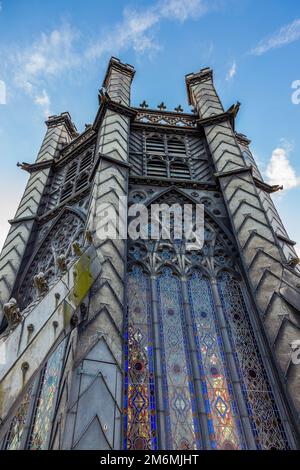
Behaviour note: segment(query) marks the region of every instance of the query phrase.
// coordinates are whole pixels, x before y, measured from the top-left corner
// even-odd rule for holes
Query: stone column
[[[77,134],[76,129],[68,113],[63,113],[60,115],[51,117],[46,121],[47,129],[42,145],[36,159],[35,167],[28,170],[30,174],[29,180],[14,219],[10,221],[11,226],[0,256],[0,325],[3,318],[2,306],[10,299],[25,250],[30,237],[35,220],[48,179],[51,165],[62,145],[69,143]]]
[[[216,171],[216,176],[219,181],[243,264],[260,317],[259,321],[264,327],[273,354],[268,353],[270,363],[276,357],[274,373],[278,370],[281,381],[279,389],[284,390],[290,405],[290,417],[294,416],[300,426],[300,366],[293,364],[291,343],[300,338],[299,322],[295,322],[295,313],[300,310],[300,278],[298,272],[286,265],[273,230],[261,201],[252,173],[252,167],[248,166],[243,156],[231,123],[231,116],[225,112],[213,84],[213,74],[211,69],[205,68],[198,73],[186,75],[186,80],[190,104],[196,108],[199,114],[200,122],[204,129]],[[284,416],[285,408],[280,394],[275,390],[278,404]]]

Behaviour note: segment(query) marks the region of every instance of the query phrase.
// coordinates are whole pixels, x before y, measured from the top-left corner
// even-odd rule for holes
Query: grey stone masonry
[[[62,113],[62,115],[50,117],[46,123],[47,129],[42,145],[36,159],[37,166],[31,174],[14,219],[10,222],[11,226],[0,256],[0,325],[3,317],[2,307],[10,298],[26,247],[37,215],[41,200],[49,175],[51,163],[54,159],[63,145],[69,143],[76,134],[76,129],[68,113]]]
[[[220,184],[242,260],[260,316],[260,321],[264,327],[278,372],[290,406],[290,410],[300,428],[300,366],[292,362],[292,343],[300,338],[299,312],[300,308],[300,278],[298,270],[288,264],[270,219],[270,212],[273,208],[268,200],[267,208],[253,176],[253,168],[244,158],[229,116],[224,110],[213,84],[213,75],[211,69],[206,68],[195,74],[186,75],[186,80],[190,102],[198,111],[201,124],[204,128],[207,140]]]
[[[79,412],[76,422],[72,423],[72,412],[76,407],[80,410],[85,408],[84,401],[86,399],[75,376],[72,391],[73,400],[71,409],[67,419],[64,448],[70,449],[87,449],[94,437],[87,438],[95,427],[101,429],[107,427],[107,440],[101,444],[103,436],[94,444],[94,448],[100,445],[115,449],[120,449],[122,436],[122,420],[123,398],[122,393],[123,371],[123,326],[125,302],[127,243],[125,239],[109,238],[102,240],[97,237],[105,218],[105,209],[113,206],[119,215],[119,198],[128,195],[128,154],[130,123],[129,117],[107,108],[97,135],[96,168],[93,183],[91,201],[87,219],[87,228],[91,232],[98,255],[102,262],[102,273],[91,292],[88,315],[89,321],[79,340],[80,346],[77,351],[76,362],[83,377],[87,377],[90,372],[87,368],[88,361],[92,355],[94,362],[94,376],[98,378],[97,390],[104,390],[101,394],[89,399],[89,417]],[[130,89],[135,69],[113,58],[110,62],[104,82],[105,89],[111,101],[128,107],[130,103]],[[68,436],[75,435],[73,442]]]

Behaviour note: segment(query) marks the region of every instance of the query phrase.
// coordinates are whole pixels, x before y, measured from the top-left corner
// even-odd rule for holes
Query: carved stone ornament
[[[76,256],[81,256],[82,253],[80,244],[77,242],[75,242],[72,244],[73,250]]]
[[[57,264],[59,269],[61,273],[65,273],[67,270],[67,260],[65,255],[63,254],[62,254],[58,256],[57,260]]]
[[[16,300],[17,299],[11,298],[3,307],[4,314],[8,324],[8,328],[11,329],[17,326],[22,320],[22,316]]]
[[[39,295],[43,295],[47,293],[49,290],[48,282],[47,282],[45,274],[42,272],[38,273],[40,274],[35,275],[33,279],[34,283],[34,285],[38,291]]]

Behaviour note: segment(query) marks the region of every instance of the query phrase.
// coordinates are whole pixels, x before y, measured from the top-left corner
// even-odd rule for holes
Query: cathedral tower
[[[0,445],[2,449],[289,449],[300,449],[300,366],[298,362],[300,338],[300,274],[297,255],[273,203],[271,194],[281,189],[264,182],[250,150],[248,137],[235,131],[239,103],[225,111],[214,87],[212,70],[208,68],[186,76],[188,99],[194,110],[185,114],[180,106],[168,112],[163,103],[154,111],[144,102],[137,108],[131,106],[130,97],[134,68],[111,57],[99,96],[99,109],[93,123],[79,134],[68,113],[50,117],[46,123],[47,131],[35,163],[21,163],[20,168],[29,173],[29,180],[0,256]],[[191,249],[184,238],[146,237],[135,240],[124,236],[124,227],[132,221],[130,210],[135,203],[150,209],[155,204],[204,206],[204,243],[201,249]],[[118,220],[116,236],[99,237],[99,231],[111,233],[106,214],[113,208]],[[144,228],[148,234],[152,227],[150,219]]]

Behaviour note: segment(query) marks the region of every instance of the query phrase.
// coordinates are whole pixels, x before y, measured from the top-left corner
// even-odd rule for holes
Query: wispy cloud
[[[41,106],[42,109],[45,117],[48,118],[51,113],[50,110],[50,105],[51,103],[50,98],[48,94],[45,89],[43,89],[41,94],[36,96],[34,101],[37,105]]]
[[[267,179],[267,182],[272,185],[283,185],[284,190],[286,191],[300,186],[300,177],[298,176],[289,159],[291,150],[294,149],[292,145],[282,140],[282,146],[275,149],[272,153],[271,158],[267,166],[265,174]]]
[[[6,103],[6,85],[4,81],[2,80],[0,80],[0,105],[5,105]]]
[[[49,33],[44,32],[31,43],[23,47],[16,47],[5,55],[10,57],[9,69],[13,76],[12,81],[14,85],[25,92],[33,101],[36,105],[40,106],[44,114],[50,112],[50,104],[51,100],[47,88],[51,80],[59,78],[65,73],[87,66],[92,62],[106,55],[117,55],[123,51],[131,49],[138,54],[152,54],[161,48],[157,40],[157,29],[162,21],[170,21],[183,22],[201,17],[216,6],[216,0],[158,0],[149,7],[136,9],[125,8],[120,22],[116,24],[96,39],[92,38],[90,43],[87,47],[85,42],[79,42],[80,33],[68,24],[64,24]]]
[[[229,81],[236,75],[237,71],[237,66],[236,61],[234,61],[231,66],[227,73],[226,78],[227,81]]]
[[[296,19],[295,21],[280,28],[279,30],[269,37],[264,39],[254,48],[250,52],[251,54],[259,56],[264,54],[272,49],[276,49],[289,44],[296,41],[300,39],[300,19]]]
[[[87,57],[92,59],[101,57],[106,53],[116,54],[122,50],[126,50],[132,48],[135,52],[140,53],[151,52],[159,50],[160,46],[155,39],[155,29],[159,24],[163,20],[184,22],[190,19],[195,19],[207,13],[214,3],[203,0],[163,0],[156,3],[151,7],[144,9],[133,9],[125,8],[122,21],[113,28],[106,36],[90,46],[86,52]]]
[[[49,33],[41,33],[34,42],[23,47],[13,47],[8,55],[11,64],[9,64],[12,76],[11,83],[18,88],[23,90],[33,101],[37,105],[41,108],[45,116],[50,115],[50,98],[46,88],[47,84],[54,78],[61,77],[62,74],[80,65],[81,58],[75,46],[80,34],[76,31],[68,24],[62,24],[59,28],[55,29]]]

